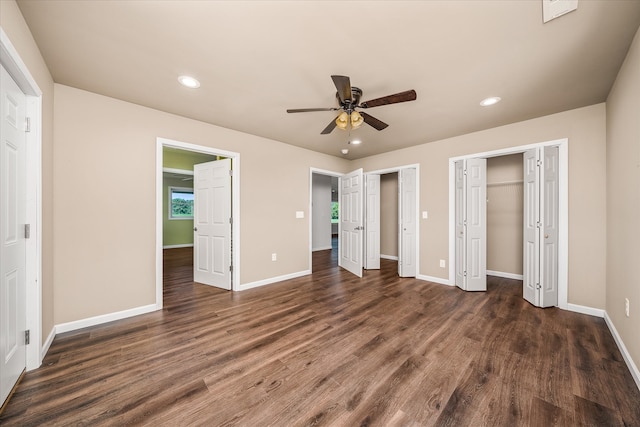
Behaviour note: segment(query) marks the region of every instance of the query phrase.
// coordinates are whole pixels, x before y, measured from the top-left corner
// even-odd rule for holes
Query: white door
[[[559,231],[558,227],[559,217],[559,184],[558,180],[559,156],[559,147],[544,147],[543,172],[542,219],[542,227],[543,237],[542,241],[541,270],[542,280],[540,294],[540,307],[551,307],[558,305],[558,243]]]
[[[486,159],[469,159],[464,161],[459,165],[456,161],[456,285],[467,291],[486,291]],[[458,188],[460,179],[462,183],[462,192]],[[462,167],[462,173],[459,178],[460,167]],[[460,253],[465,254],[459,259]],[[457,196],[461,196],[459,202]]]
[[[25,340],[26,318],[26,284],[25,267],[26,257],[25,230],[26,208],[26,152],[25,119],[26,97],[3,67],[0,71],[0,191],[0,211],[2,220],[0,224],[0,406],[4,403],[19,377],[26,368],[26,345]]]
[[[224,159],[205,163],[194,165],[194,281],[205,284],[229,290],[231,289],[231,159]]]
[[[539,307],[552,307],[558,305],[558,226],[559,216],[558,205],[559,201],[558,196],[559,187],[558,183],[559,151],[558,147],[545,147],[524,152],[524,226],[523,275],[522,294],[524,298],[532,304]]]
[[[465,280],[466,259],[465,242],[465,220],[466,204],[464,172],[464,161],[460,160],[455,162],[455,247],[454,251],[455,257],[455,282],[456,286],[462,289],[466,289]]]
[[[559,162],[559,147],[545,147],[538,149],[533,149],[524,153],[524,204],[523,297],[533,305],[541,307],[549,307],[558,305],[558,253],[559,189],[558,174]]]
[[[417,273],[416,246],[417,233],[416,180],[416,168],[408,168],[406,169],[401,169],[399,175],[399,188],[399,252],[398,273],[400,277],[415,277]]]
[[[363,170],[359,169],[341,177],[339,181],[340,212],[339,241],[339,266],[351,272],[359,277],[362,277],[363,259],[362,260],[363,244],[363,215],[362,210],[363,200]]]
[[[376,174],[367,174],[365,177],[366,198],[365,209],[365,269],[380,269],[380,179],[380,175]]]
[[[523,298],[534,305],[538,305],[539,264],[539,188],[538,149],[533,149],[525,152],[523,158],[523,182],[524,180],[523,210]]]

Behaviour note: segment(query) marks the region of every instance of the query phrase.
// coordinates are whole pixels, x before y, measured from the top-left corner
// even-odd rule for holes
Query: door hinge
[[[541,287],[540,283],[537,283],[536,285],[536,289],[539,289],[537,290],[541,289]]]
[[[232,224],[233,224],[233,219],[231,216],[229,219],[229,223]]]
[[[233,272],[233,265],[230,265],[229,267],[229,271],[232,272]]]
[[[25,330],[25,345],[29,345],[30,343],[30,330]]]
[[[537,161],[537,166],[542,166],[542,160],[537,160],[536,163]]]
[[[232,176],[233,176],[233,171],[231,168],[229,171],[229,175]]]
[[[30,224],[25,224],[24,227],[24,237],[25,239],[29,239],[30,237]]]
[[[26,117],[25,120],[25,132],[31,132],[31,124],[30,117]]]

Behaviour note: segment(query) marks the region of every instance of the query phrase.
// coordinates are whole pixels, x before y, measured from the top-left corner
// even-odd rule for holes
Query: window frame
[[[173,214],[172,207],[173,193],[189,193],[194,195],[194,189],[192,188],[186,187],[168,186],[168,220],[189,220],[193,221],[194,219],[193,213],[190,217],[174,217]]]

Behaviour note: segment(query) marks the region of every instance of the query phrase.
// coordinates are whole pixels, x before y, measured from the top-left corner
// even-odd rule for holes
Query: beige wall
[[[381,255],[398,257],[398,172],[387,174],[381,175],[380,192],[380,199],[381,203],[380,210],[380,251]]]
[[[57,84],[55,88],[55,124],[54,223],[56,263],[55,274],[55,323],[63,323],[155,303],[155,216],[156,138],[161,137],[240,153],[241,174],[240,263],[242,284],[307,270],[309,266],[309,167],[346,172],[349,161],[262,138],[222,128]],[[295,211],[305,211],[305,219],[295,219]],[[272,263],[270,255],[278,253],[278,261]],[[130,191],[132,182],[136,183],[135,191]],[[118,165],[116,174],[113,165]]]
[[[634,361],[636,366],[640,368],[640,276],[637,269],[640,264],[640,78],[640,29],[634,40],[607,101],[607,274],[606,281],[607,291],[606,310]],[[624,298],[630,299],[630,317],[624,315]]]
[[[54,293],[53,271],[54,267],[53,236],[53,149],[54,89],[53,81],[47,67],[15,1],[11,0],[1,0],[0,5],[0,24],[43,93],[42,98],[42,228],[42,276],[40,281],[42,289],[42,339],[44,343],[54,326],[54,307],[53,303]]]
[[[606,176],[605,171],[605,103],[591,106],[438,141],[354,161],[350,168],[363,167],[365,171],[396,167],[416,163],[420,164],[420,211],[429,211],[429,218],[420,220],[420,253],[419,274],[448,279],[448,269],[439,268],[438,259],[448,260],[448,158],[564,138],[569,138],[569,273],[568,298],[569,303],[604,309],[605,305],[606,212],[605,199]],[[498,108],[509,108],[507,104]]]
[[[518,275],[522,275],[523,267],[523,154],[511,154],[487,159],[487,270]]]

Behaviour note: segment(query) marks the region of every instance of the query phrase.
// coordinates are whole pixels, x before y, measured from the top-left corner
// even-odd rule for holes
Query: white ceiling
[[[543,25],[541,1],[347,1],[44,1],[22,0],[17,1],[56,82],[198,120],[338,156],[342,148],[351,148],[347,158],[359,158],[605,101],[640,22],[640,1],[581,0],[576,11]],[[411,89],[417,90],[417,101],[371,108],[366,111],[391,126],[379,132],[366,125],[350,134],[364,142],[359,146],[347,146],[349,133],[336,129],[329,135],[319,135],[337,112],[286,114],[286,108],[336,107],[332,74],[351,76],[351,84],[364,90],[363,101]],[[189,74],[200,80],[201,89],[186,89],[177,84],[178,75]],[[479,107],[479,101],[488,96],[502,96],[502,102],[492,107]]]

